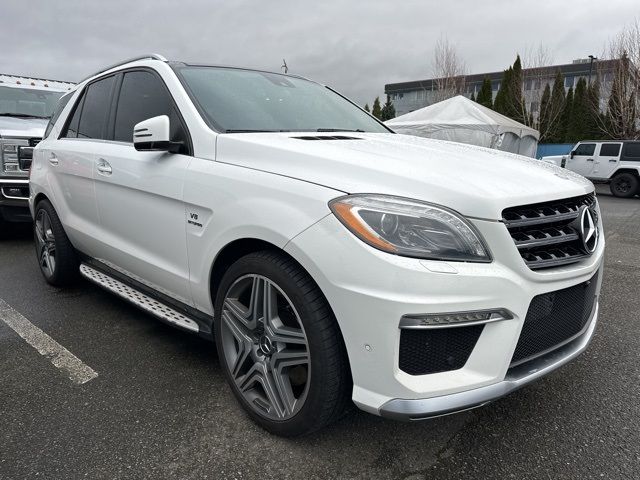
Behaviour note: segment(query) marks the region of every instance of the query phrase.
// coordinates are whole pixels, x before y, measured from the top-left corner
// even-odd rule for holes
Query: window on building
[[[568,88],[573,87],[574,83],[574,76],[566,76],[565,79],[565,88]]]
[[[530,112],[534,113],[538,112],[539,108],[539,103],[536,101],[532,101],[530,104]]]
[[[527,91],[532,89],[532,80],[528,79],[530,80],[526,80],[524,86],[525,90],[527,90]]]
[[[611,156],[616,157],[619,155],[620,151],[621,144],[617,143],[604,143],[601,145],[600,154],[602,156]]]

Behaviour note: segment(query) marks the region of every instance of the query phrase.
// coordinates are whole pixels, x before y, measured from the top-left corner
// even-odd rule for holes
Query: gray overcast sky
[[[192,0],[186,1],[122,0],[1,0],[0,72],[76,81],[105,65],[142,53],[158,52],[173,60],[240,65],[279,71],[284,56],[292,73],[304,75],[332,86],[361,104],[383,94],[384,83],[430,78],[434,43],[443,33],[456,46],[470,73],[501,70],[514,61],[516,53],[542,43],[548,47],[556,63],[566,63],[576,58],[600,54],[606,41],[636,16],[640,17],[640,3],[636,0],[491,1],[461,0],[445,2],[408,0],[351,2],[335,0],[312,2],[289,0]]]

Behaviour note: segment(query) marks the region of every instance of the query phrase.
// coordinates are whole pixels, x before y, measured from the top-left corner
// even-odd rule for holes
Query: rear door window
[[[616,157],[619,155],[620,151],[621,144],[615,143],[603,143],[601,146],[600,152],[600,156],[609,156]]]
[[[71,92],[67,94],[62,96],[58,102],[53,114],[50,119],[48,123],[43,138],[47,138],[52,129],[54,125],[60,116],[61,113],[64,109],[71,97],[73,96]]]
[[[574,152],[574,155],[578,156],[582,156],[593,155],[594,153],[596,144],[594,143],[585,143],[578,145]]]
[[[82,107],[84,99],[84,95],[83,93],[77,101],[75,106],[71,113],[71,117],[67,124],[66,128],[60,137],[71,138],[77,138],[77,134],[80,117],[82,111]]]
[[[169,117],[170,123],[170,133],[171,141],[187,143],[186,133],[173,101],[167,89],[161,79],[153,73],[146,71],[133,71],[125,73],[120,90],[115,117],[114,140],[132,143],[133,139],[133,127],[140,122],[158,116],[165,115]]]
[[[111,76],[92,83],[87,87],[81,113],[77,134],[77,138],[100,139],[105,139],[112,90],[115,80],[115,76]]]

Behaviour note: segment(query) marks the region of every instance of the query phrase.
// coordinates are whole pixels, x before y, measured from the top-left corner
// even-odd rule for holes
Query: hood
[[[26,118],[8,117],[0,116],[0,137],[24,137],[31,138],[36,137],[41,138],[44,134],[46,127],[48,123],[48,119],[32,118]]]
[[[564,154],[566,155],[561,155],[545,156],[540,159],[542,161],[551,164],[555,165],[560,166],[562,165],[562,161],[566,159],[568,156],[568,154]]]
[[[443,205],[471,217],[500,220],[503,208],[582,195],[594,190],[592,183],[580,175],[535,159],[470,145],[389,133],[356,133],[312,134],[308,133],[262,133],[222,134],[217,137],[216,160],[222,162],[287,176],[325,186],[347,193],[371,193],[397,195]]]

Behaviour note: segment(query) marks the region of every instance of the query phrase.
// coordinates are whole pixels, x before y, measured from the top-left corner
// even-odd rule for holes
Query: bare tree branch
[[[445,35],[441,35],[435,45],[434,59],[432,63],[433,73],[433,78],[435,79],[436,89],[434,93],[434,99],[436,102],[447,99],[464,92],[466,69],[464,61],[460,58],[454,45],[450,43],[448,39]]]
[[[618,62],[612,73],[611,81],[602,82],[606,89],[605,93],[609,98],[606,108],[606,115],[599,117],[599,126],[608,137],[614,139],[635,139],[640,138],[640,121],[638,116],[640,111],[640,22],[637,18],[626,26],[613,38],[608,42],[602,55],[604,59],[617,60]]]

